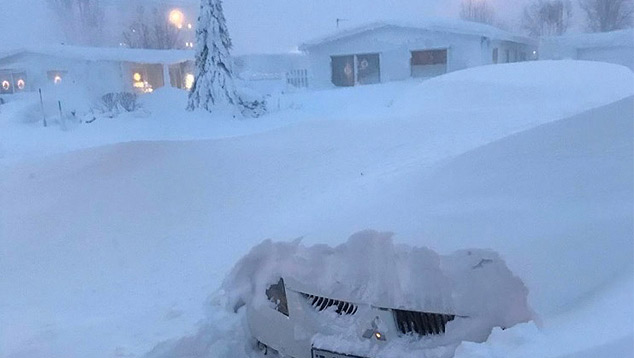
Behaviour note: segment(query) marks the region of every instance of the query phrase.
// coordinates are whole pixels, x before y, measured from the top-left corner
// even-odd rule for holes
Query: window
[[[411,66],[421,66],[430,65],[447,64],[447,49],[441,50],[434,50],[416,51],[412,51],[411,56]]]
[[[181,89],[189,90],[193,87],[194,79],[194,65],[193,61],[187,61],[180,63],[171,65],[169,66],[170,86]]]
[[[348,86],[371,84],[376,83],[380,83],[380,59],[379,54],[364,54],[340,56],[331,56],[332,84],[343,87]]]
[[[272,285],[265,291],[268,300],[272,302],[276,305],[275,309],[286,316],[289,316],[288,306],[284,282],[282,278],[280,278],[277,284]]]
[[[497,64],[499,59],[499,50],[498,48],[494,48],[492,54],[492,62],[495,64]]]
[[[13,93],[13,79],[11,73],[0,73],[0,94],[6,94]]]
[[[15,73],[13,74],[14,82],[14,92],[21,92],[27,89],[27,78],[26,73],[22,72],[20,73]]]
[[[378,54],[365,54],[361,55],[357,55],[357,83],[361,85],[379,83],[380,81],[380,62]]]
[[[163,70],[163,66],[160,64],[138,64],[131,68],[131,78],[133,87],[137,92],[144,93],[150,93],[164,85]]]
[[[52,71],[48,71],[47,74],[48,79],[53,83],[57,85],[62,83],[67,74],[67,71],[61,71],[56,70]]]
[[[0,71],[0,94],[10,94],[20,92],[27,90],[27,76],[25,72],[16,72]]]
[[[510,57],[510,51],[508,48],[505,52],[506,56],[506,62],[509,63],[511,62]]]
[[[332,83],[336,86],[344,87],[349,86],[355,86],[355,76],[354,55],[348,56],[335,56],[331,57],[332,77]]]
[[[435,49],[433,50],[422,50],[412,51],[410,61],[412,77],[431,77],[443,74],[447,72],[447,65],[448,53],[447,49]]]

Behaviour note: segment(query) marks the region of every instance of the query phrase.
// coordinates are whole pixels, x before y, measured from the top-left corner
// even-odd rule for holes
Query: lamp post
[[[179,9],[172,9],[169,13],[168,18],[170,23],[179,29],[183,28],[184,19],[185,17],[183,12]]]

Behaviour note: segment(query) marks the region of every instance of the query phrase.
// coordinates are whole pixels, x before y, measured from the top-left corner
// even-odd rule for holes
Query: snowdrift
[[[529,289],[529,304],[541,315],[550,343],[541,346],[561,349],[560,356],[605,345],[632,332],[632,325],[616,324],[618,317],[631,321],[631,298],[608,303],[594,315],[580,316],[580,303],[603,293],[614,278],[632,270],[633,149],[632,110],[633,72],[616,65],[559,60],[544,67],[542,63],[509,64],[472,70],[484,75],[461,81],[471,70],[457,72],[432,81],[399,83],[288,95],[279,112],[257,122],[198,117],[183,111],[185,97],[167,92],[144,100],[151,117],[105,121],[63,132],[55,127],[24,126],[12,101],[0,114],[0,154],[20,164],[0,167],[0,270],[2,325],[0,356],[15,358],[139,356],[163,340],[186,335],[205,316],[200,339],[189,338],[188,358],[211,346],[215,356],[234,357],[231,351],[247,338],[240,325],[220,324],[238,319],[220,304],[212,306],[204,299],[219,287],[231,266],[264,238],[287,240],[303,235],[305,245],[320,243],[336,246],[341,238],[368,227],[396,231],[403,244],[429,247],[442,255],[469,247],[494,248]],[[515,83],[498,83],[496,72],[524,72]],[[565,327],[553,322],[565,314],[578,324]],[[523,80],[534,83],[533,76],[543,78],[523,95]],[[581,327],[591,327],[595,332],[572,340]],[[183,107],[167,105],[176,95]],[[558,77],[558,71],[574,72],[575,76]],[[31,156],[45,159],[27,162],[22,159]],[[560,331],[573,332],[563,341]],[[611,323],[597,326],[597,317]],[[570,344],[584,340],[585,347]],[[283,107],[286,100],[297,107]]]
[[[634,94],[634,73],[625,67],[607,63],[568,60],[564,61],[537,61],[478,67],[455,72],[422,82],[415,80],[319,91],[305,91],[275,95],[267,100],[270,114],[258,120],[235,120],[230,115],[215,117],[185,111],[187,96],[185,91],[163,88],[138,100],[143,108],[139,113],[128,113],[115,118],[73,127],[64,132],[57,125],[42,129],[40,124],[25,127],[24,121],[41,120],[38,101],[6,104],[0,110],[0,163],[47,156],[54,154],[118,143],[143,140],[161,141],[168,140],[180,141],[224,138],[262,133],[283,127],[308,125],[335,121],[347,124],[353,121],[360,121],[371,126],[378,121],[384,126],[380,130],[389,137],[385,139],[375,136],[364,140],[379,141],[389,146],[405,142],[411,144],[403,135],[418,136],[419,141],[436,141],[435,146],[453,156],[464,152],[460,141],[471,140],[479,145],[534,126],[574,115],[624,98]],[[450,141],[446,139],[453,131],[459,140]],[[336,128],[329,135],[337,136]]]
[[[539,307],[541,327],[529,322],[504,331],[496,329],[486,343],[465,343],[456,351],[456,357],[501,358],[535,356],[554,358],[601,356],[632,357],[630,346],[634,315],[632,304],[633,287],[631,273],[633,265],[631,250],[634,235],[631,212],[634,183],[633,177],[634,97],[629,98],[568,118],[524,131],[442,162],[430,172],[405,171],[392,190],[366,194],[377,199],[374,203],[363,197],[362,206],[350,205],[349,210],[357,212],[355,223],[344,222],[333,215],[316,224],[329,225],[332,231],[348,229],[359,223],[398,226],[403,231],[414,231],[420,224],[426,242],[445,251],[475,245],[494,248],[502,252],[509,266],[522,277],[531,291],[529,300]],[[243,338],[249,336],[244,331],[220,322],[239,322],[228,311],[241,297],[250,298],[257,289],[251,281],[285,272],[284,258],[279,266],[270,261],[259,271],[235,270],[224,285],[229,296],[217,300],[210,317],[198,334],[164,344],[149,357],[179,357],[189,343],[199,346],[225,339],[209,332],[241,332]],[[294,252],[296,243],[278,247],[268,241],[249,255],[254,260],[244,267],[259,267],[257,252],[272,252],[283,258]],[[233,350],[247,355],[251,348],[240,346]],[[596,325],[596,317],[601,317],[606,324]],[[323,246],[315,246],[326,252],[333,250]],[[398,209],[388,203],[399,203]]]

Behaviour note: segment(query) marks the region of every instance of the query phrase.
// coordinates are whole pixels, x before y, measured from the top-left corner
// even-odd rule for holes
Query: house
[[[186,89],[191,87],[194,79],[193,70],[194,51],[180,50],[155,50],[120,48],[96,48],[56,45],[34,49],[20,49],[0,54],[0,96],[27,91],[34,91],[40,88],[70,83],[94,96],[99,96],[111,92],[125,92],[147,93],[166,85],[178,88]]]
[[[427,78],[458,70],[476,66],[499,63],[523,61],[535,58],[537,45],[533,40],[512,34],[494,27],[482,24],[457,20],[429,20],[416,24],[408,24],[379,22],[346,30],[302,44],[299,49],[307,53],[311,75],[311,87],[352,86],[402,80],[409,78]]]
[[[550,60],[570,59],[609,62],[626,66],[634,71],[634,29],[623,30],[603,33],[579,34],[543,38],[540,43],[539,59]]]

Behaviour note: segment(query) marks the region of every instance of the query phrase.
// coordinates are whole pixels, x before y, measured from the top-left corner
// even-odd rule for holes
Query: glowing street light
[[[6,91],[8,91],[10,89],[11,85],[9,81],[5,80],[3,81],[2,82],[2,89]]]
[[[62,81],[62,77],[58,74],[59,75],[55,75],[53,80],[54,84],[60,84]]]
[[[183,23],[185,17],[183,13],[180,9],[174,9],[170,11],[168,18],[170,23],[177,27],[179,29],[183,27]]]

